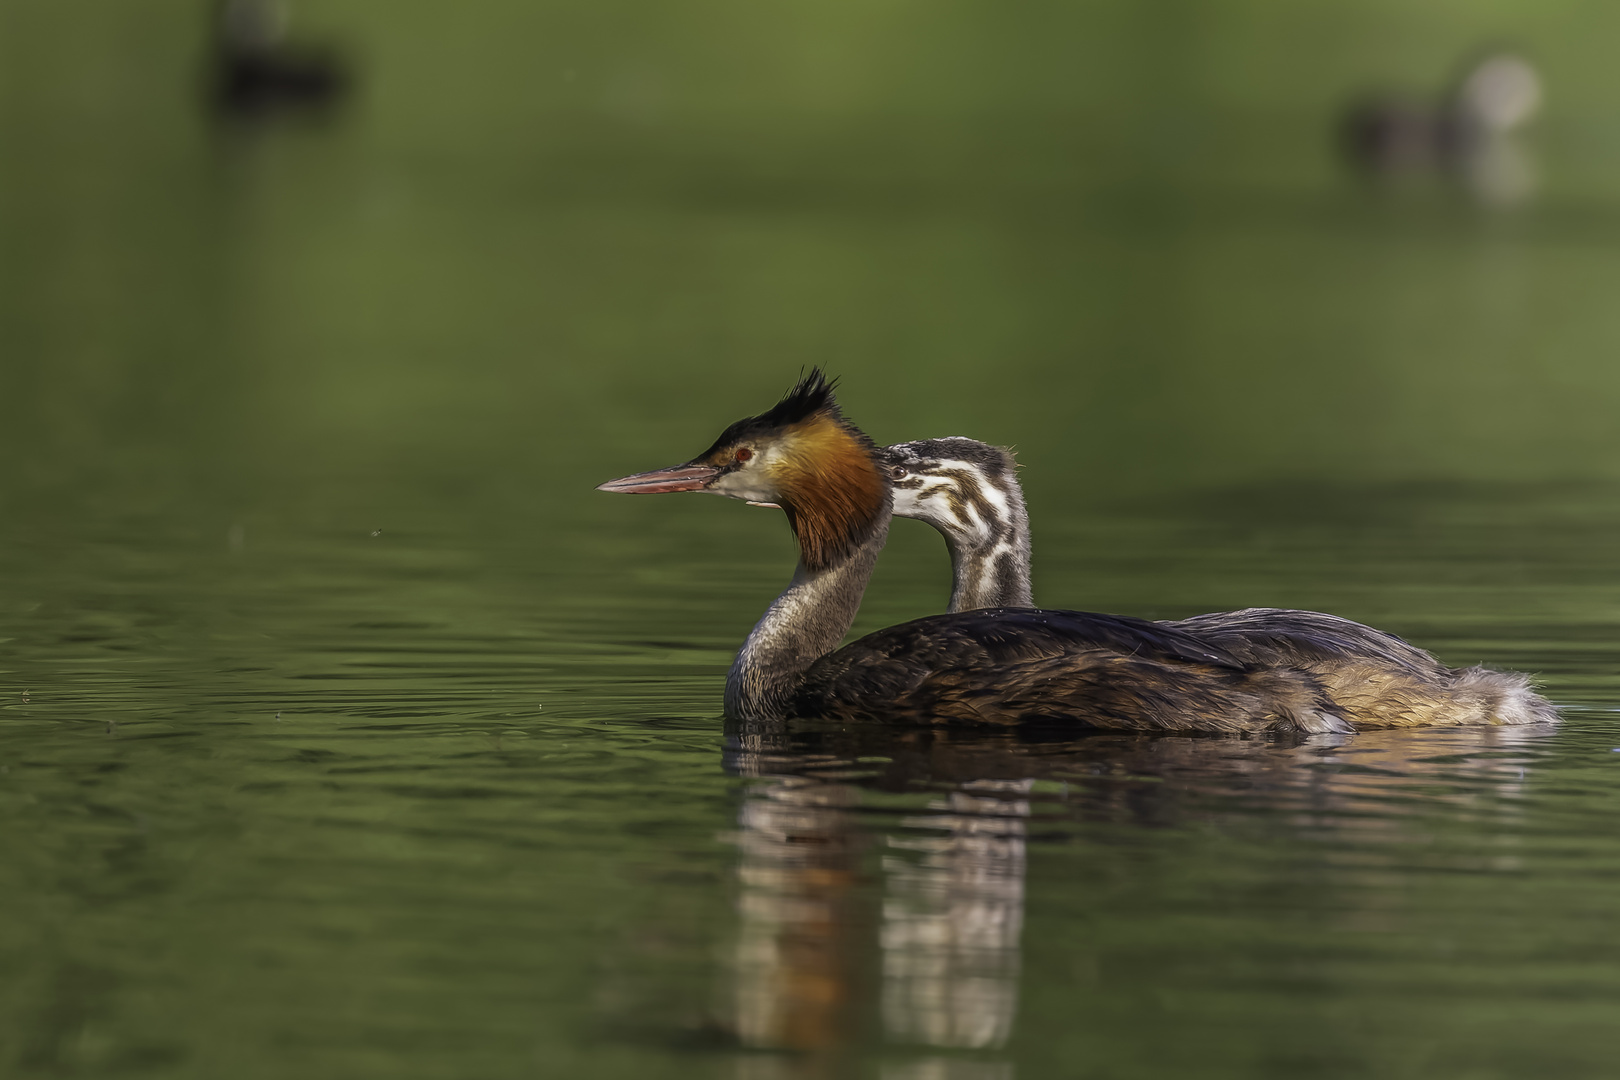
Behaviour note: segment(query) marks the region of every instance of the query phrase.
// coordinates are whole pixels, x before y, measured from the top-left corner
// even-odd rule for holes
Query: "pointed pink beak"
[[[645,494],[696,491],[704,490],[721,472],[718,468],[702,465],[690,464],[636,474],[597,485],[597,490],[619,493]]]

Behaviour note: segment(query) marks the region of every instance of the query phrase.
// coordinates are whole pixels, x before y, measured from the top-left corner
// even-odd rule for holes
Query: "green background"
[[[1608,1076],[1620,989],[1613,840],[1620,501],[1620,68],[1611,59],[1620,10],[1596,2],[1092,2],[296,3],[291,34],[341,49],[357,93],[330,114],[234,123],[203,108],[209,10],[200,3],[0,2],[0,1071],[22,1076],[868,1076],[892,1080],[1003,1080],[1011,1076]],[[1045,604],[1159,617],[1259,604],[1329,610],[1398,632],[1451,661],[1534,670],[1567,713],[1556,733],[1386,736],[1330,745],[926,740],[909,733],[800,734],[761,749],[719,721],[722,676],[738,641],[790,573],[793,547],[779,516],[712,499],[610,499],[598,481],[690,458],[728,422],[766,407],[811,363],[842,376],[845,411],[881,443],[957,433],[1018,447],[1035,533],[1036,597]],[[1506,43],[1535,60],[1548,104],[1524,142],[1539,184],[1522,205],[1485,206],[1434,175],[1379,189],[1347,177],[1331,151],[1334,116],[1358,94],[1383,87],[1435,96],[1480,47]],[[992,959],[1016,1005],[1009,1034],[969,1048],[898,1038],[882,1004],[894,957],[883,933],[909,902],[895,858],[933,873],[978,870],[1017,893],[1022,933]],[[763,927],[840,973],[819,984],[839,1004],[812,1046],[748,1034],[738,945]],[[941,609],[949,563],[925,526],[899,522],[856,631]],[[1020,813],[939,808],[989,780],[1032,780],[1024,855],[974,863],[973,824]],[[757,823],[798,798],[817,862]],[[916,853],[948,833],[958,855]]]

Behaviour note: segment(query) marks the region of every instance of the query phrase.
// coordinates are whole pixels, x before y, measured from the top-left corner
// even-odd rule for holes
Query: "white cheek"
[[[956,524],[948,518],[948,504],[940,492],[947,485],[942,481],[928,477],[923,477],[923,487],[898,489],[894,490],[894,513],[898,516],[923,520],[938,526],[949,527]]]
[[[763,502],[773,502],[778,494],[757,459],[748,466],[726,475],[709,486],[708,491],[744,501]]]

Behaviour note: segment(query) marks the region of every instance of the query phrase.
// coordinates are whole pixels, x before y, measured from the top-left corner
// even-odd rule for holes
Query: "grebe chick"
[[[684,465],[629,476],[599,486],[603,490],[628,493],[703,491],[782,507],[799,545],[799,561],[793,579],[749,634],[728,674],[724,706],[728,718],[746,720],[801,717],[1007,724],[1029,721],[1063,721],[1089,728],[1159,731],[1253,732],[1354,730],[1317,681],[1304,672],[1254,665],[1175,626],[1119,616],[1019,608],[966,611],[928,617],[876,632],[838,649],[853,620],[887,534],[892,511],[891,479],[879,448],[841,415],[829,383],[813,369],[773,409],[729,426],[708,450]]]
[[[926,521],[942,534],[950,552],[953,570],[953,587],[948,612],[998,607],[1031,607],[1029,524],[1012,452],[964,437],[950,437],[897,444],[883,448],[882,454],[890,473],[894,515]]]
[[[1557,720],[1555,709],[1532,690],[1526,676],[1479,667],[1452,669],[1398,637],[1337,616],[1300,610],[1256,608],[1209,614],[1161,624],[1191,633],[1248,664],[1307,672],[1360,725],[1377,727],[1533,723]],[[960,437],[903,444],[884,449],[895,488],[895,515],[924,519],[942,533],[953,558],[952,611],[976,607],[1030,605],[1028,520],[1020,487],[1008,451]]]

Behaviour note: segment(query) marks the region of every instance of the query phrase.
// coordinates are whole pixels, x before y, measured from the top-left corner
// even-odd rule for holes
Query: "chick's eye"
[[[891,468],[891,477],[896,480],[904,479],[908,473],[905,467],[896,465]]]
[[[750,448],[742,447],[736,450],[734,456],[735,461],[739,463],[747,462],[754,456],[754,452]]]

